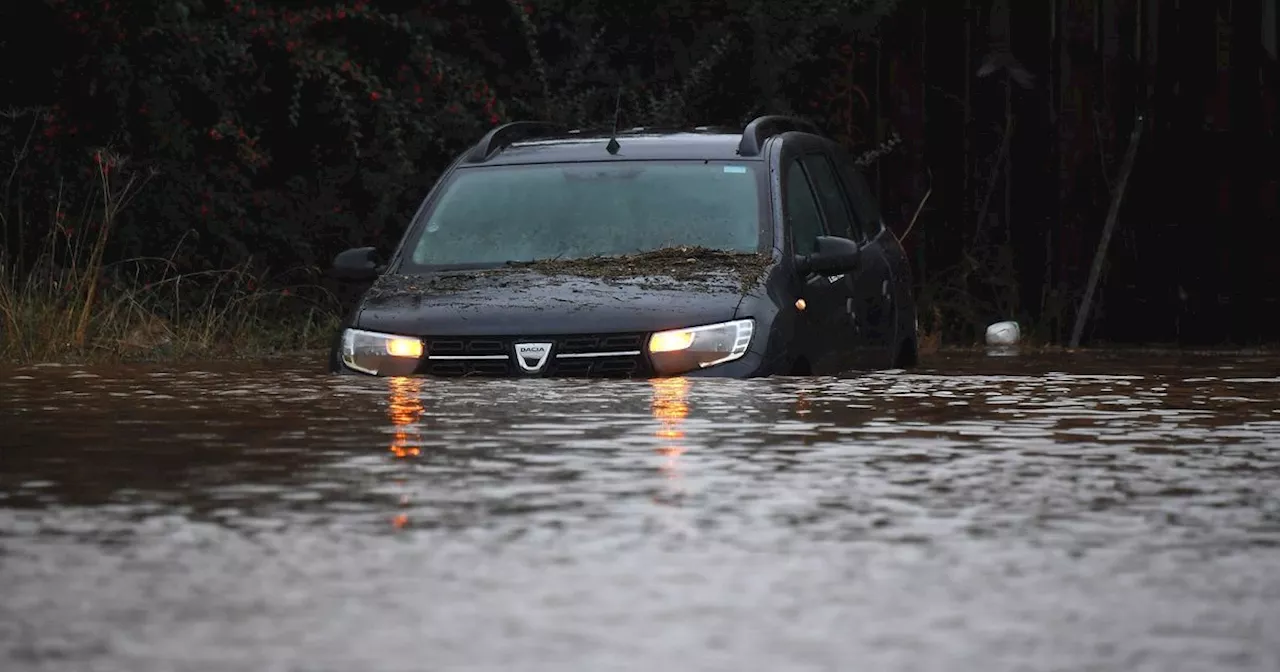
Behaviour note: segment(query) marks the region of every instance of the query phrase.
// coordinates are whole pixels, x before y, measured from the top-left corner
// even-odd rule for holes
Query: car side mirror
[[[374,279],[385,269],[381,262],[381,257],[375,247],[360,247],[346,250],[337,255],[333,263],[332,274],[339,279],[354,281],[369,281]]]
[[[804,277],[813,274],[830,275],[848,272],[855,270],[859,263],[860,249],[858,243],[847,238],[832,236],[819,236],[816,240],[815,251],[808,255],[798,256],[796,262],[797,269]]]

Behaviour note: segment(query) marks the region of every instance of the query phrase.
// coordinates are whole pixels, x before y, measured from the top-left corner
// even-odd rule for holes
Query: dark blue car
[[[372,282],[345,319],[332,347],[330,369],[371,375],[656,377],[677,375],[754,376],[781,374],[812,375],[915,365],[917,349],[916,317],[909,266],[902,247],[885,225],[868,185],[851,156],[804,120],[765,115],[740,130],[710,127],[591,132],[569,130],[538,122],[515,122],[493,129],[446,170],[425,199],[397,247],[386,256],[370,246],[339,254],[333,270],[341,277]]]

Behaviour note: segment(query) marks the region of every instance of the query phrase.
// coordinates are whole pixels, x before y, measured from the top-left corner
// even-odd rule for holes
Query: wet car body
[[[520,121],[497,128],[456,160],[432,188],[395,251],[384,260],[373,247],[348,250],[335,261],[335,273],[352,280],[374,279],[342,324],[330,355],[330,370],[380,375],[649,377],[675,375],[746,377],[780,374],[833,374],[851,370],[912,366],[916,357],[916,315],[906,254],[881,217],[865,180],[848,153],[804,121],[776,116],[758,118],[741,131],[717,128],[586,133]],[[681,244],[624,255],[432,265],[419,263],[412,256],[449,187],[471,171],[584,166],[588,171],[645,170],[652,165],[706,167],[720,179],[754,180],[752,211],[758,213],[751,243],[731,252]],[[566,179],[591,180],[594,173],[564,173]]]

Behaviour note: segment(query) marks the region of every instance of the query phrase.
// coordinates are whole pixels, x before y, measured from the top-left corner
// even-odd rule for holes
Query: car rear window
[[[679,246],[697,246],[726,251],[755,252],[759,250],[763,207],[761,174],[753,163],[613,161],[587,163],[469,168],[454,172],[410,247],[412,264],[426,266],[481,264],[628,254]]]

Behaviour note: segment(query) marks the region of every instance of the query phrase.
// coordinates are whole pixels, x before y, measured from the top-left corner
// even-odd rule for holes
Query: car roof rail
[[[497,127],[489,131],[470,151],[467,159],[468,163],[482,163],[490,158],[494,154],[504,148],[516,142],[539,137],[566,133],[570,130],[564,125],[552,122],[536,121],[513,121]]]
[[[753,119],[744,129],[737,153],[742,156],[755,156],[759,154],[765,142],[768,138],[785,132],[796,131],[818,135],[823,135],[821,129],[815,124],[809,121],[798,117],[785,115],[765,115]]]

